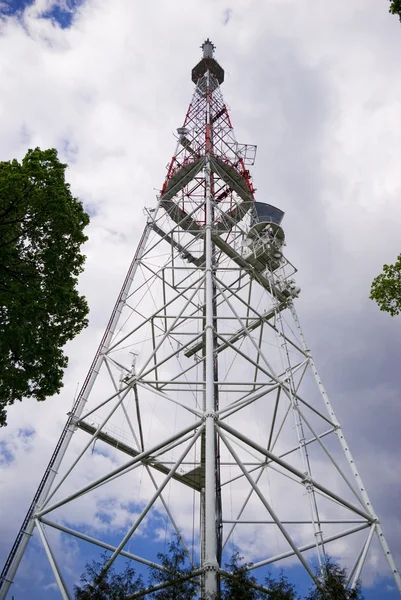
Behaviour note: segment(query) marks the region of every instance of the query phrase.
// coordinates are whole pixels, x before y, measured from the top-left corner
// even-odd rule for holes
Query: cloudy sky
[[[0,564],[4,562],[60,433],[78,385],[82,383],[146,221],[142,209],[153,206],[174,146],[173,131],[181,124],[193,90],[189,73],[200,57],[199,46],[208,35],[217,46],[216,57],[226,71],[223,90],[239,142],[258,144],[258,153],[253,173],[258,199],[281,207],[285,212],[288,257],[299,269],[297,280],[302,289],[297,308],[308,339],[397,562],[401,566],[401,469],[400,465],[401,381],[401,320],[383,313],[368,299],[370,283],[384,263],[393,262],[400,251],[401,205],[400,145],[401,140],[401,23],[387,12],[386,0],[339,0],[335,2],[304,0],[152,0],[146,3],[129,0],[88,0],[83,2],[44,0],[31,1],[0,1],[0,160],[21,159],[29,147],[56,147],[62,160],[69,164],[67,179],[92,216],[86,247],[87,263],[79,284],[91,307],[89,328],[67,347],[70,360],[63,393],[41,405],[26,401],[9,409],[8,427],[0,432]],[[16,599],[34,598],[27,582],[41,590],[37,598],[57,598],[50,573],[38,574],[30,557],[22,568]],[[366,598],[399,598],[384,571],[372,565]],[[74,572],[74,551],[69,568]]]

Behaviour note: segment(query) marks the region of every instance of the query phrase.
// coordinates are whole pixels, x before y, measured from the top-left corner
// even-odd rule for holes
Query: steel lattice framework
[[[203,57],[191,74],[196,87],[182,127],[177,129],[177,145],[155,209],[148,211],[147,223],[112,314],[103,339],[3,571],[0,598],[6,597],[31,535],[37,528],[63,599],[72,598],[52,548],[50,531],[54,529],[111,551],[106,570],[119,555],[163,570],[162,565],[131,551],[131,541],[146,521],[164,514],[186,550],[201,584],[200,598],[212,598],[222,577],[230,576],[222,567],[222,553],[234,536],[237,546],[252,540],[261,558],[251,569],[293,557],[316,580],[313,560],[321,565],[344,537],[353,560],[347,584],[355,587],[373,539],[377,535],[399,590],[401,581],[375,513],[303,335],[293,302],[300,292],[293,278],[296,268],[284,257],[285,240],[280,209],[256,201],[249,168],[255,160],[256,147],[237,143],[220,87],[225,73],[214,58],[214,45],[208,40],[202,45]],[[132,489],[133,503],[139,473],[148,480],[147,501],[137,504],[124,534],[115,546],[81,528],[74,528],[74,516],[83,502],[96,502],[102,490]],[[95,478],[90,468],[95,442],[105,455],[112,451],[113,465]],[[84,467],[85,485],[76,486],[74,476]]]

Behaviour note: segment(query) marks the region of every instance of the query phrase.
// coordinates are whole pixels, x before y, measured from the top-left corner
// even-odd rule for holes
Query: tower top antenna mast
[[[215,45],[207,38],[201,46],[201,48],[203,51],[203,56],[200,62],[193,68],[192,73],[192,80],[196,85],[199,79],[205,75],[206,71],[210,71],[211,74],[215,76],[220,84],[222,84],[224,80],[224,70],[214,58]]]
[[[213,58],[214,52],[216,47],[215,46],[208,37],[202,45],[201,44],[201,48],[203,51],[203,58]]]

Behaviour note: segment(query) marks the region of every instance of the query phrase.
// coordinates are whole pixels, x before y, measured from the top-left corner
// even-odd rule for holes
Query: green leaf
[[[392,14],[397,14],[399,17],[401,22],[401,0],[392,0],[390,4],[389,11]]]
[[[87,325],[88,306],[85,298],[77,292],[77,279],[83,268],[85,258],[79,250],[87,238],[82,231],[90,222],[81,202],[71,194],[69,185],[65,180],[66,165],[60,162],[55,149],[44,150],[36,149],[28,151],[22,161],[0,162],[0,362],[0,426],[6,425],[6,407],[25,397],[32,397],[42,401],[60,391],[64,371],[68,362],[62,347]]]
[[[370,299],[376,301],[381,311],[386,311],[392,316],[398,315],[401,311],[401,253],[393,265],[383,265],[383,272],[374,279],[371,286]]]

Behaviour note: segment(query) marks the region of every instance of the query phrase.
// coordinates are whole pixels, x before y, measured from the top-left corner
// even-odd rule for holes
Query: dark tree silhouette
[[[43,151],[38,148],[28,151],[22,161],[0,162],[0,426],[6,425],[6,407],[25,397],[33,397],[40,402],[60,391],[64,370],[67,365],[67,359],[62,350],[66,342],[74,338],[87,324],[88,307],[85,299],[76,289],[78,276],[82,271],[85,258],[80,252],[80,247],[86,240],[83,230],[90,220],[81,203],[73,197],[65,180],[66,165],[60,162],[54,149]]]
[[[308,595],[304,600],[363,600],[363,596],[361,590],[361,585],[359,581],[353,590],[346,587],[347,579],[347,570],[328,558],[324,568],[323,577],[321,577],[319,572],[316,573],[322,580],[321,586],[315,586],[310,590]]]
[[[238,552],[234,553],[229,562],[225,564],[227,570],[233,577],[225,577],[222,583],[223,590],[221,596],[222,600],[256,600],[262,597],[259,591],[252,587],[252,585],[257,583],[256,579],[251,575],[247,567],[251,566],[251,563],[242,563],[243,558]]]
[[[113,566],[103,575],[102,570],[108,558],[104,553],[101,561],[94,561],[86,566],[86,571],[81,577],[81,586],[74,586],[75,600],[125,600],[140,591],[139,597],[155,600],[193,600],[199,597],[199,580],[177,538],[169,544],[167,553],[159,553],[158,558],[165,571],[150,567],[148,586],[144,587],[142,576],[138,575],[128,562],[123,571],[117,572]],[[250,574],[249,568],[253,563],[243,563],[243,557],[236,551],[225,565],[227,572],[231,575],[222,577],[222,588],[212,600],[301,600],[294,587],[282,571],[277,579],[270,574],[265,580],[266,592],[260,589],[256,578]],[[312,587],[304,600],[363,600],[360,581],[352,590],[346,587],[347,571],[329,558],[326,563],[323,574],[318,570],[316,574],[321,583]],[[160,585],[161,589],[151,590]]]
[[[135,569],[132,568],[128,562],[122,572],[117,573],[113,565],[107,572],[104,577],[99,577],[108,558],[107,554],[102,554],[102,561],[92,561],[92,563],[86,565],[86,571],[80,578],[82,586],[74,586],[74,596],[75,600],[126,600],[127,596],[143,589],[143,581],[141,575],[137,576]]]
[[[287,578],[281,570],[279,578],[275,579],[269,574],[265,581],[265,585],[270,591],[268,598],[270,600],[299,600],[299,597],[296,592],[294,585],[289,582]]]
[[[371,287],[370,299],[375,300],[377,303],[381,311],[386,311],[392,316],[398,315],[401,311],[401,253],[393,265],[383,265],[383,272],[376,277],[373,281]]]
[[[389,11],[390,13],[398,15],[401,22],[401,0],[391,0]]]
[[[158,558],[161,564],[167,571],[163,571],[154,568],[150,568],[149,583],[149,587],[170,582],[176,582],[167,587],[158,591],[151,593],[146,597],[158,600],[191,600],[197,597],[197,593],[199,585],[196,578],[184,579],[193,572],[192,566],[188,564],[187,555],[177,539],[169,543],[167,553],[158,553]]]

